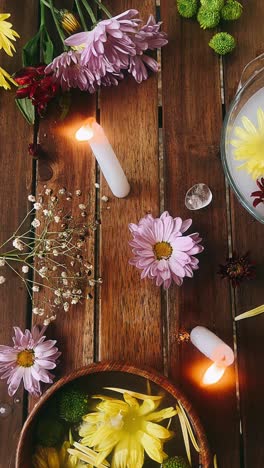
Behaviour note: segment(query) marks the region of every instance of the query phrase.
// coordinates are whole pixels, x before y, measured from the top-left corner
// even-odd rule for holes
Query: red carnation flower
[[[253,206],[256,207],[261,203],[264,203],[264,177],[262,177],[259,181],[257,178],[256,183],[259,189],[258,191],[255,191],[251,193],[251,197],[254,197],[255,199],[253,202]]]
[[[14,79],[20,87],[17,91],[16,94],[17,99],[27,98],[31,100],[33,105],[37,108],[39,115],[42,115],[46,109],[47,105],[55,96],[58,92],[59,88],[58,84],[54,83],[51,75],[46,75],[44,72],[46,65],[41,65],[37,67],[26,67],[17,72]]]

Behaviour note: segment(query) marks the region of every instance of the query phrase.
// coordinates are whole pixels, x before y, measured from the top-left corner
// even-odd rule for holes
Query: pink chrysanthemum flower
[[[66,39],[65,44],[72,47],[77,47],[81,48],[81,64],[88,66],[91,71],[97,71],[100,75],[104,77],[104,68],[111,66],[113,71],[118,72],[122,69],[128,67],[129,60],[128,57],[136,54],[135,45],[130,35],[134,35],[137,31],[137,27],[141,20],[132,17],[138,14],[138,10],[130,9],[119,15],[106,20],[100,21],[96,27],[92,31],[78,33],[73,35]]]
[[[150,214],[141,219],[138,224],[130,224],[129,227],[134,239],[130,242],[134,256],[129,262],[131,264],[142,270],[141,278],[147,277],[151,279],[156,279],[156,285],[161,287],[162,283],[167,290],[173,280],[179,287],[182,283],[184,277],[193,277],[193,271],[198,269],[198,259],[194,256],[204,250],[200,243],[202,240],[198,233],[182,236],[188,230],[192,223],[191,219],[183,221],[180,217],[172,218],[168,212],[164,212],[159,218],[154,218]]]
[[[74,87],[93,92],[101,86],[117,85],[123,77],[123,71],[127,70],[140,83],[148,78],[148,68],[157,73],[158,69],[158,62],[144,53],[148,49],[153,50],[167,44],[166,34],[160,30],[161,23],[156,23],[154,17],[150,16],[147,24],[140,28],[141,20],[134,17],[138,14],[138,10],[130,9],[115,17],[99,22],[93,30],[75,34],[66,39],[65,44],[75,49],[60,55],[46,68],[45,73],[53,73],[54,81],[59,82],[64,90]]]
[[[63,91],[67,91],[71,88],[78,88],[83,91],[88,91],[92,93],[96,91],[96,79],[92,72],[85,66],[80,63],[80,53],[71,50],[63,53],[54,59],[45,69],[45,73],[49,74],[53,73],[53,78],[55,82],[59,83]]]
[[[14,347],[0,345],[0,369],[1,379],[7,379],[8,388],[8,392],[10,396],[14,395],[18,388],[22,379],[25,389],[31,394],[37,396],[41,395],[40,382],[52,383],[54,376],[48,371],[56,367],[56,360],[61,354],[55,346],[56,341],[52,340],[45,341],[46,337],[44,335],[47,327],[43,327],[40,331],[35,325],[31,332],[26,329],[24,334],[19,327],[14,327],[15,336],[13,337]]]
[[[158,48],[162,47],[168,43],[167,37],[166,33],[160,31],[161,23],[162,22],[156,23],[155,18],[151,14],[146,24],[138,30],[134,37],[134,41],[136,48],[136,55],[130,57],[129,67],[128,70],[132,75],[138,83],[140,83],[148,78],[148,68],[154,72],[158,72],[159,68],[158,62],[154,59],[143,53],[148,50],[154,50]]]

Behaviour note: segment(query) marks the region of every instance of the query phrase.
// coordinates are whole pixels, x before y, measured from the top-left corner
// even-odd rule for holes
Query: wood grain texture
[[[0,209],[1,213],[0,234],[0,245],[9,238],[21,222],[27,211],[27,195],[31,189],[31,173],[32,161],[27,148],[32,139],[32,130],[18,111],[14,98],[15,91],[4,91],[1,87],[0,94],[0,115],[1,137],[0,162],[1,179],[0,192]],[[0,343],[8,345],[12,343],[11,339],[15,325],[25,328],[27,321],[27,293],[19,278],[6,267],[0,270],[7,280],[5,284],[1,286],[0,303]],[[38,4],[33,0],[24,0],[23,9],[19,8],[20,1],[9,2],[6,0],[0,0],[0,12],[11,13],[11,21],[15,30],[20,34],[21,38],[17,40],[16,45],[17,53],[12,57],[7,56],[3,50],[0,51],[0,66],[12,74],[21,67],[21,51],[23,46],[36,31],[37,27],[37,16]],[[23,392],[19,391],[16,396],[21,399],[21,404],[14,404],[13,398],[8,397],[6,381],[0,381],[0,402],[9,403],[12,407],[13,413],[6,419],[0,419],[0,468],[14,467],[14,455],[18,437],[22,425],[23,409]]]
[[[79,201],[77,196],[72,206],[72,211],[76,214],[79,209],[78,204],[84,201],[88,203],[87,213],[91,219],[95,216],[95,160],[87,143],[78,143],[75,138],[75,133],[82,125],[85,119],[96,114],[96,101],[95,96],[73,90],[70,110],[65,120],[60,120],[61,110],[56,103],[51,105],[45,118],[40,124],[39,139],[43,154],[38,162],[37,173],[36,193],[43,191],[45,185],[52,189],[55,194],[59,189],[64,187],[74,195],[76,190],[81,190],[82,195]],[[85,300],[80,304],[72,306],[67,314],[61,310],[55,322],[50,325],[47,334],[51,338],[57,340],[57,344],[62,353],[59,366],[55,373],[57,378],[93,361],[94,355],[94,295],[93,298]],[[95,234],[91,233],[88,239],[87,248],[87,255],[90,262],[94,265],[95,260],[94,253]],[[61,1],[54,2],[57,8],[72,8],[73,0]],[[45,296],[50,297],[46,290],[39,292],[39,302]],[[44,320],[40,317],[33,316],[32,322],[41,324]],[[51,32],[54,28],[51,17],[47,16],[50,26]],[[31,398],[30,405],[31,410],[37,400]]]
[[[126,78],[117,88],[103,90],[101,97],[101,123],[118,157],[131,184],[131,192],[126,199],[114,199],[103,178],[101,195],[107,195],[110,199],[108,204],[101,203],[101,265],[104,284],[101,291],[101,311],[99,321],[99,359],[127,359],[137,363],[150,365],[158,369],[162,369],[162,329],[160,299],[160,290],[147,280],[141,281],[139,271],[127,263],[132,254],[128,244],[130,237],[128,227],[129,222],[137,223],[148,211],[155,216],[159,214],[158,142],[157,76],[152,76],[149,80],[139,85],[130,78]],[[115,15],[129,8],[137,8],[144,19],[154,12],[155,4],[154,0],[146,0],[143,5],[140,0],[109,2],[109,7]]]
[[[212,330],[233,347],[232,320],[228,285],[217,276],[218,264],[225,259],[228,250],[225,193],[225,183],[219,155],[220,130],[222,121],[220,90],[220,76],[218,59],[208,47],[210,34],[201,30],[196,22],[184,20],[178,16],[174,0],[161,3],[161,16],[165,29],[169,36],[169,44],[163,50],[162,74],[163,94],[163,115],[164,143],[166,162],[166,206],[172,216],[180,216],[184,219],[192,217],[193,225],[190,232],[199,232],[203,238],[204,251],[200,256],[200,270],[194,274],[194,280],[186,280],[181,288],[174,287],[169,291],[168,316],[169,342],[168,349],[169,375],[182,387],[198,410],[206,429],[213,453],[217,454],[219,468],[239,468],[239,416],[237,412],[235,388],[235,373],[233,368],[229,369],[222,381],[217,386],[202,388],[200,384],[203,373],[210,364],[191,344],[177,344],[177,334],[180,328],[190,330],[197,325],[203,325]],[[201,182],[205,183],[211,188],[213,195],[213,203],[203,210],[191,212],[184,207],[185,192],[193,185]]]
[[[87,212],[93,217],[95,213],[95,160],[90,151],[87,143],[77,143],[74,137],[75,132],[87,117],[95,115],[95,98],[86,94],[74,93],[72,106],[70,112],[64,121],[60,122],[54,108],[41,124],[39,135],[40,141],[44,156],[38,163],[37,186],[37,193],[43,191],[44,184],[56,193],[61,188],[66,187],[68,191],[74,194],[76,190],[81,190],[82,194],[79,201],[76,196],[71,210],[76,213],[79,209],[78,204],[84,200],[89,202]],[[71,308],[68,313],[61,311],[58,315],[57,320],[48,328],[49,336],[56,337],[59,347],[63,352],[59,374],[66,373],[82,365],[87,364],[93,360],[93,331],[94,301],[91,299]],[[89,261],[94,265],[94,236],[92,233],[88,240],[89,246],[88,253]],[[41,295],[44,294],[47,298],[47,290],[39,293],[41,303]],[[33,321],[41,322],[42,318]]]
[[[264,411],[263,392],[264,380],[259,370],[262,366],[264,321],[264,316],[241,321],[237,324],[238,336],[238,353],[242,427],[243,433],[245,467],[264,467],[264,450],[262,442],[264,433],[263,428],[263,415]],[[236,313],[239,314],[263,303],[264,258],[263,243],[264,226],[253,219],[248,213],[238,202],[234,194],[232,194],[232,226],[233,250],[239,253],[250,251],[250,255],[257,267],[257,276],[256,280],[244,283],[242,287],[237,290],[236,297]],[[263,46],[264,34],[262,24],[264,12],[264,3],[260,0],[256,0],[252,6],[249,2],[242,2],[244,6],[244,12],[239,22],[229,26],[227,30],[237,38],[238,45],[234,53],[225,60],[225,81],[226,107],[228,107],[235,94],[240,77],[244,67],[248,62],[263,52]]]

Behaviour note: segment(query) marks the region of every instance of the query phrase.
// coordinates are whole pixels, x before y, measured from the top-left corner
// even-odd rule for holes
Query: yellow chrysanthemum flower
[[[52,447],[48,447],[38,446],[37,447],[32,459],[33,467],[36,468],[83,468],[88,464],[84,464],[75,456],[70,454],[68,450],[72,445],[73,443],[71,432],[70,433],[69,440],[65,441],[62,445],[60,449]]]
[[[13,56],[13,52],[11,51],[15,51],[15,48],[11,41],[11,40],[15,41],[17,40],[15,39],[20,37],[18,33],[15,30],[11,29],[13,25],[5,20],[10,17],[10,14],[0,14],[0,50],[3,48],[6,53],[11,56]]]
[[[159,463],[162,463],[167,456],[163,450],[163,446],[164,442],[172,437],[172,432],[158,423],[177,414],[177,411],[172,407],[167,408],[156,411],[161,402],[162,397],[153,397],[149,395],[140,394],[120,389],[110,389],[123,394],[123,400],[116,399],[104,396],[94,396],[102,401],[96,407],[96,412],[88,414],[83,417],[84,422],[81,427],[79,433],[82,438],[81,444],[92,448],[99,453],[95,461],[95,466],[99,466],[113,450],[111,468],[142,468],[144,461],[144,450],[149,457]],[[137,400],[143,400],[141,404]]]
[[[13,84],[16,86],[17,86],[17,84],[12,78],[9,73],[4,70],[4,69],[0,67],[0,87],[2,87],[6,90],[7,90],[11,88],[10,85],[7,80],[8,80]]]
[[[237,169],[245,169],[252,177],[255,181],[259,177],[264,175],[264,112],[260,107],[257,112],[257,118],[258,124],[257,128],[246,116],[241,117],[244,128],[238,127],[235,128],[235,135],[239,138],[231,140],[231,144],[236,148],[234,152],[236,160],[240,160],[245,161]]]

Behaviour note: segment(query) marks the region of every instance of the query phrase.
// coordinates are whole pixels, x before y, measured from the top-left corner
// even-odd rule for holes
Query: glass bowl
[[[264,54],[262,54],[247,65],[244,70],[239,84],[238,91],[225,118],[221,138],[221,155],[223,167],[229,183],[236,195],[239,201],[253,217],[257,219],[259,222],[264,223],[264,203],[260,203],[256,208],[253,205],[254,198],[250,194],[258,189],[256,182],[245,170],[237,170],[237,166],[241,165],[241,161],[235,160],[234,155],[235,148],[231,145],[231,139],[234,138],[234,127],[241,126],[241,117],[245,115],[256,125],[257,123],[257,110],[260,106],[264,111]],[[259,178],[264,177],[264,174],[260,174]],[[264,157],[264,146],[263,148],[263,159]]]

